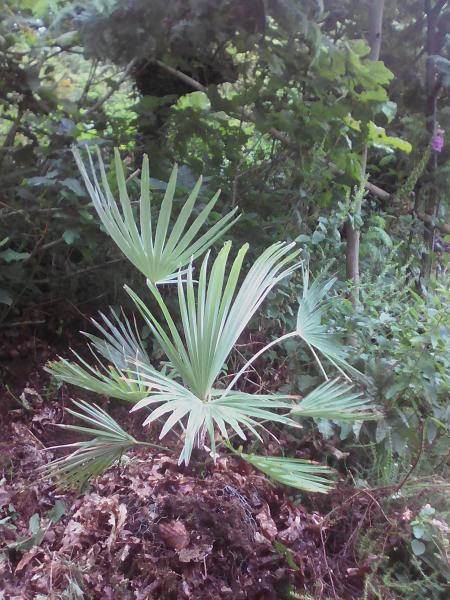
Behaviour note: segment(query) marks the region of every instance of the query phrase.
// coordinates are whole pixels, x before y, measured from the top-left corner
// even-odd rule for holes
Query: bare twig
[[[319,529],[321,541],[324,560],[325,563],[327,567],[330,581],[333,594],[334,600],[338,600],[333,579],[333,572],[330,568],[327,557],[324,538],[323,533],[323,523],[321,523]]]
[[[126,183],[128,183],[134,179],[140,174],[141,170],[140,168],[139,168],[134,171],[134,172],[130,174],[126,180]]]
[[[30,320],[26,321],[22,321],[10,323],[6,323],[0,324],[0,328],[4,329],[7,328],[12,328],[26,326],[32,325],[43,324],[45,323],[45,320]]]
[[[93,113],[99,109],[117,90],[127,78],[131,70],[136,62],[136,58],[133,58],[128,64],[121,78],[115,82],[113,86],[108,90],[108,92],[83,114],[83,120],[89,117]]]

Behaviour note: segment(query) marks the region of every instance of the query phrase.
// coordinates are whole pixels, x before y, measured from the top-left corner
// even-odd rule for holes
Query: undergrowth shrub
[[[450,289],[446,280],[436,281],[430,286],[427,294],[420,295],[409,278],[407,268],[397,268],[392,258],[376,277],[365,276],[361,288],[361,307],[355,314],[346,301],[334,305],[338,314],[335,322],[345,323],[346,328],[356,340],[352,362],[366,374],[371,383],[370,388],[373,399],[383,407],[384,418],[374,424],[364,423],[359,439],[376,446],[377,456],[384,454],[385,468],[407,471],[413,462],[419,472],[422,464],[435,472],[444,472],[450,449],[450,411],[448,407],[450,388],[450,312],[446,309],[450,302]],[[376,464],[369,447],[366,463],[370,469]],[[378,483],[376,475],[371,482]]]
[[[374,560],[371,573],[366,577],[363,599],[391,600],[398,599],[413,600],[427,598],[440,600],[447,597],[450,586],[449,554],[450,546],[450,516],[448,505],[449,484],[441,477],[428,477],[407,480],[398,492],[386,496],[381,502],[385,518],[360,534],[358,544],[358,553],[362,557],[372,556]]]

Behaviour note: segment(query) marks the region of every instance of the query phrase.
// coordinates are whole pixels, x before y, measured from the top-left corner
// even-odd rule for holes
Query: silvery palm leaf
[[[40,470],[43,477],[50,477],[56,479],[59,487],[64,489],[75,488],[83,488],[89,479],[102,473],[120,459],[122,455],[132,447],[138,445],[151,445],[139,441],[124,431],[112,417],[102,409],[94,404],[90,404],[84,401],[72,401],[82,412],[66,409],[70,414],[83,421],[90,426],[60,425],[58,427],[95,437],[88,440],[53,447],[48,449],[70,448],[75,450],[70,454],[57,459],[46,465]]]
[[[149,357],[141,339],[140,339],[135,321],[133,327],[128,318],[122,313],[121,319],[112,308],[110,318],[100,312],[101,322],[91,319],[95,326],[103,336],[103,338],[89,333],[83,332],[91,341],[93,346],[99,354],[119,369],[129,369],[131,365],[135,365],[136,361],[149,363]]]
[[[114,365],[105,366],[93,350],[92,354],[97,365],[94,366],[85,360],[76,352],[72,351],[78,362],[76,362],[60,357],[58,361],[48,363],[45,370],[53,375],[56,379],[96,393],[102,395],[134,403],[148,395],[149,389],[145,383],[139,380],[139,373],[135,370],[120,369]],[[128,379],[133,372],[133,380]]]
[[[283,457],[277,457],[261,456],[250,454],[238,453],[242,458],[264,473],[270,478],[276,482],[308,492],[323,493],[329,492],[333,488],[334,484],[330,477],[333,473],[332,469],[326,466],[318,464],[312,461]]]
[[[366,398],[360,393],[354,392],[351,385],[334,380],[325,382],[305,396],[304,398],[291,409],[291,414],[302,417],[309,417],[329,419],[340,421],[369,420],[377,419],[380,415],[374,409]]]
[[[146,382],[151,391],[147,397],[139,401],[130,411],[135,411],[145,407],[152,409],[142,425],[147,425],[161,418],[166,419],[160,434],[160,440],[178,424],[184,432],[184,446],[178,461],[188,464],[194,445],[201,445],[203,437],[208,434],[211,450],[215,452],[215,437],[217,431],[224,439],[228,439],[228,429],[237,434],[242,440],[246,439],[244,429],[248,430],[261,440],[258,430],[261,421],[272,421],[295,427],[299,426],[289,416],[278,414],[280,409],[287,413],[292,407],[292,397],[287,395],[260,395],[235,392],[223,397],[220,390],[212,390],[209,400],[202,400],[183,385],[160,373],[150,370],[146,371],[146,365],[142,364],[139,368],[141,380]]]
[[[128,193],[124,169],[118,150],[114,150],[115,157],[114,162],[119,198],[119,203],[111,191],[101,154],[97,147],[97,155],[100,172],[100,181],[97,176],[92,156],[88,151],[89,170],[85,165],[78,149],[73,149],[74,157],[92,201],[105,229],[128,259],[154,284],[175,280],[179,269],[204,252],[237,221],[237,207],[223,217],[202,235],[198,236],[199,231],[205,223],[219,196],[218,191],[188,227],[200,189],[202,180],[200,176],[171,229],[170,224],[177,179],[177,166],[173,168],[160,208],[156,224],[152,224],[149,167],[148,157],[144,156],[142,166],[139,205],[139,226],[137,225]]]
[[[199,272],[198,285],[194,285],[192,262],[188,267],[185,276],[178,274],[178,295],[182,328],[177,327],[158,289],[150,284],[150,288],[160,307],[164,319],[157,317],[133,291],[126,287],[159,344],[182,379],[186,387],[201,400],[209,400],[216,380],[237,340],[259,307],[273,287],[301,265],[297,260],[299,251],[293,249],[294,244],[276,243],[265,250],[255,262],[238,288],[238,281],[248,245],[242,246],[232,264],[227,279],[224,275],[232,243],[226,242],[214,261],[208,275],[209,253],[205,257]]]
[[[328,378],[318,354],[322,355],[330,362],[348,379],[346,371],[362,375],[346,361],[345,349],[334,336],[327,329],[326,325],[322,323],[322,318],[328,308],[327,294],[336,281],[335,277],[324,282],[319,277],[310,285],[309,278],[309,270],[303,269],[303,290],[302,295],[299,299],[299,304],[297,316],[296,333],[307,345],[313,354],[326,379]]]
[[[94,324],[103,336],[103,339],[93,334],[85,333],[92,343],[89,347],[94,359],[94,365],[73,352],[78,362],[60,358],[57,362],[50,363],[46,369],[58,380],[104,395],[131,402],[135,402],[146,396],[150,390],[139,378],[139,373],[136,367],[136,362],[143,363],[150,365],[149,357],[138,334],[136,325],[132,326],[128,319],[122,314],[122,321],[115,312],[111,310],[111,319],[100,313],[103,323],[93,320]],[[133,383],[128,379],[133,372]],[[106,366],[100,356],[107,361]]]

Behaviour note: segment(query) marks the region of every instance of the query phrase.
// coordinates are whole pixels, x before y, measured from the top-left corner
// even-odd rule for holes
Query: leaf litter
[[[201,456],[195,458],[189,468],[179,466],[174,456],[140,447],[103,475],[94,480],[83,494],[57,491],[51,480],[37,479],[37,469],[55,457],[55,451],[46,448],[69,440],[51,424],[62,423],[67,398],[63,389],[57,402],[50,398],[41,371],[35,371],[14,396],[23,395],[21,406],[12,403],[7,390],[0,394],[2,403],[0,449],[0,597],[13,600],[50,600],[64,598],[103,600],[185,599],[264,600],[291,598],[307,593],[316,598],[358,598],[361,594],[365,576],[371,569],[357,557],[351,539],[352,533],[368,515],[363,496],[347,504],[346,509],[338,513],[355,489],[339,486],[329,497],[321,498],[292,496],[293,491],[274,484],[236,456],[223,455],[214,462]],[[130,433],[135,425],[126,409],[114,408],[115,416]],[[333,520],[325,517],[330,511],[335,513]]]

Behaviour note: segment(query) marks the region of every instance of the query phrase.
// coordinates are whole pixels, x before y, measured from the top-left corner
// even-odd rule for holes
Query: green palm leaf
[[[218,191],[188,227],[188,222],[192,214],[201,186],[202,178],[195,185],[169,233],[172,210],[177,178],[177,166],[173,168],[160,209],[156,227],[152,226],[149,167],[148,157],[144,156],[142,167],[141,188],[139,203],[139,229],[136,223],[127,189],[123,165],[118,150],[115,149],[115,171],[119,195],[119,204],[113,196],[99,149],[97,147],[97,156],[100,169],[100,182],[97,177],[91,155],[88,151],[90,173],[83,162],[80,152],[73,148],[74,157],[92,201],[105,229],[128,259],[154,284],[166,282],[175,279],[180,268],[188,264],[190,260],[202,254],[235,223],[240,216],[236,216],[237,207],[222,218],[199,237],[197,235],[217,201],[220,193]]]
[[[92,320],[94,324],[102,334],[103,338],[88,333],[84,333],[92,342],[90,349],[96,363],[96,367],[83,359],[74,351],[78,363],[63,359],[49,364],[46,369],[57,379],[100,394],[132,402],[139,400],[146,396],[149,390],[143,382],[139,380],[139,373],[136,369],[136,362],[145,363],[151,368],[148,355],[138,335],[136,325],[132,326],[124,314],[121,321],[113,309],[111,319],[100,313],[102,322]],[[108,361],[108,366],[104,365],[98,354]],[[133,373],[133,383],[127,378]]]
[[[246,454],[238,452],[239,456],[265,474],[272,480],[282,484],[308,492],[327,493],[334,486],[333,481],[328,478],[334,473],[329,467],[305,460],[281,457],[270,457]]]
[[[101,474],[118,460],[133,446],[147,444],[138,441],[122,429],[115,420],[102,409],[95,405],[91,405],[84,401],[76,401],[72,401],[82,412],[66,409],[70,414],[87,423],[89,427],[70,425],[59,425],[59,427],[69,430],[94,436],[91,440],[53,447],[48,449],[75,448],[73,452],[67,456],[57,459],[46,465],[40,471],[42,476],[52,478],[56,480],[58,487],[65,489],[77,488],[82,490],[89,479]]]
[[[371,408],[368,400],[362,397],[362,394],[353,392],[351,388],[353,387],[335,380],[325,382],[311,392],[304,398],[291,410],[291,414],[303,417],[310,417],[321,418],[344,421],[377,419],[379,415]]]
[[[180,308],[182,327],[179,331],[158,289],[150,284],[151,289],[161,309],[166,327],[132,290],[127,289],[183,383],[183,385],[136,360],[136,371],[151,391],[146,398],[137,403],[133,410],[158,405],[146,420],[146,424],[169,414],[161,433],[162,437],[177,423],[185,430],[185,443],[179,460],[188,463],[193,448],[207,432],[213,450],[216,429],[226,438],[228,427],[244,438],[244,427],[256,434],[257,420],[269,419],[295,426],[295,422],[275,411],[280,408],[290,410],[292,406],[284,396],[260,396],[214,390],[214,385],[239,336],[274,285],[300,266],[296,261],[299,252],[293,249],[293,244],[277,243],[267,249],[256,261],[238,289],[239,276],[248,245],[242,246],[232,264],[227,279],[225,274],[231,243],[226,243],[214,261],[208,274],[209,254],[205,256],[200,270],[198,285],[194,286],[192,262],[187,268],[184,282],[180,272],[178,278],[178,297]],[[130,383],[134,384],[139,380],[131,378]]]
[[[205,256],[199,274],[198,286],[194,286],[192,262],[187,268],[185,283],[180,272],[178,276],[178,295],[182,325],[180,333],[158,289],[150,284],[150,288],[162,311],[166,327],[161,322],[132,290],[126,288],[142,314],[155,337],[188,389],[201,400],[208,400],[215,382],[238,338],[270,291],[278,282],[301,265],[296,261],[299,251],[293,250],[293,244],[276,243],[265,250],[252,266],[238,290],[237,285],[244,257],[249,245],[242,246],[233,262],[227,280],[224,276],[231,243],[227,242],[217,256],[208,275],[209,253]]]
[[[48,363],[45,370],[55,377],[58,381],[62,381],[94,392],[98,394],[134,403],[148,395],[148,387],[140,380],[137,373],[133,372],[134,379],[131,382],[128,378],[132,371],[120,369],[112,365],[104,366],[95,353],[93,351],[93,356],[98,366],[94,367],[73,351],[73,353],[78,360],[78,363],[59,357],[58,361]]]
[[[326,379],[328,379],[322,363],[316,351],[328,360],[348,379],[344,369],[360,375],[345,359],[346,354],[343,346],[338,342],[336,338],[327,331],[327,327],[322,322],[322,318],[328,307],[326,296],[336,281],[335,277],[324,282],[317,278],[310,286],[308,269],[303,269],[303,291],[302,296],[299,300],[299,305],[297,317],[296,333],[307,344],[318,363]]]
[[[163,374],[150,370],[146,373],[146,365],[142,364],[139,368],[140,377],[146,382],[151,391],[147,397],[138,402],[130,411],[135,411],[145,407],[152,407],[152,411],[142,425],[147,425],[163,417],[166,419],[160,434],[160,440],[178,424],[185,435],[184,447],[178,461],[188,464],[194,446],[199,445],[204,436],[208,434],[211,450],[215,452],[215,435],[217,430],[226,439],[228,435],[227,427],[235,432],[241,439],[245,440],[245,427],[261,440],[257,429],[260,425],[259,421],[272,421],[295,427],[299,426],[288,416],[279,414],[276,410],[283,409],[288,412],[292,407],[292,397],[284,395],[255,395],[238,392],[222,397],[222,390],[213,390],[209,401],[203,401],[182,385]]]
[[[103,339],[97,336],[89,333],[83,332],[91,341],[93,346],[97,352],[107,360],[112,363],[119,369],[126,369],[135,364],[136,360],[142,362],[149,363],[149,357],[138,334],[136,322],[132,325],[126,316],[122,312],[122,321],[113,309],[111,309],[111,319],[102,313],[99,314],[103,323],[90,319],[103,336]]]

